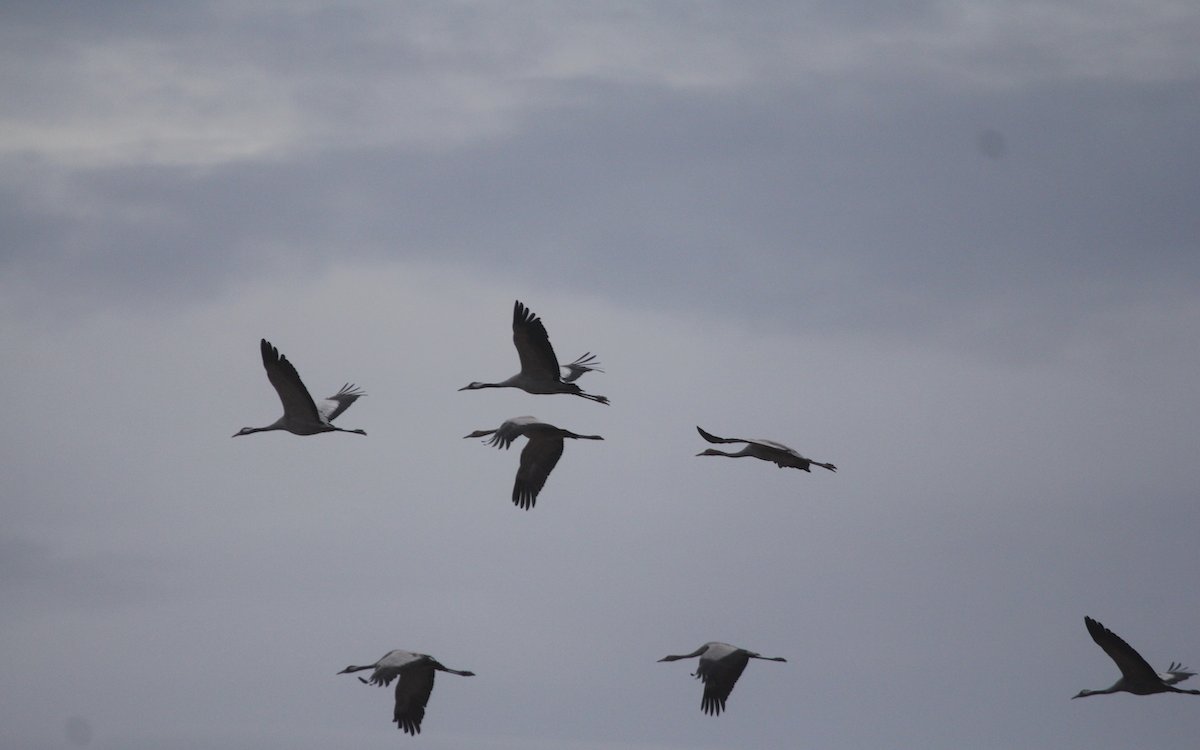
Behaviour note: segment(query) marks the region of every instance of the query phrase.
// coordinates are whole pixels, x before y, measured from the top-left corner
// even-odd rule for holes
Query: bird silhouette
[[[1158,674],[1139,653],[1121,638],[1094,619],[1085,616],[1085,625],[1092,638],[1116,664],[1121,672],[1121,677],[1109,688],[1097,690],[1082,689],[1073,699],[1094,695],[1127,692],[1138,695],[1145,695],[1168,692],[1200,695],[1200,690],[1176,689],[1175,684],[1195,674],[1172,662],[1165,676]]]
[[[262,360],[269,380],[279,396],[285,413],[272,424],[262,427],[244,427],[232,437],[266,431],[283,430],[302,436],[337,431],[366,435],[366,431],[359,429],[344,429],[333,425],[332,421],[343,412],[360,397],[367,395],[348,382],[335,394],[322,401],[320,405],[315,402],[291,362],[266,340],[262,339],[260,345]]]
[[[393,649],[373,664],[360,666],[350,665],[337,674],[343,674],[372,669],[373,673],[369,679],[358,678],[362,683],[384,686],[399,678],[395,690],[394,720],[400,729],[413,736],[421,732],[421,725],[434,683],[435,671],[441,671],[463,676],[474,676],[473,672],[447,668],[429,655]]]
[[[751,659],[786,662],[783,657],[766,657],[751,651],[720,642],[708,642],[690,654],[665,656],[658,662],[668,662],[700,656],[700,660],[694,676],[701,680],[704,684],[701,708],[704,713],[713,716],[719,715],[725,708],[726,702],[740,676]]]
[[[711,443],[725,444],[732,443],[745,443],[746,445],[738,452],[730,453],[710,448],[696,455],[701,456],[753,457],[774,463],[781,468],[790,467],[810,472],[810,465],[816,465],[836,473],[836,466],[830,463],[823,463],[806,458],[787,446],[770,440],[749,440],[737,438],[723,438],[710,434],[697,425],[697,430],[704,439]]]
[[[531,415],[506,419],[498,429],[477,430],[465,436],[464,439],[492,436],[487,442],[491,446],[506,449],[520,436],[527,437],[527,443],[522,451],[512,494],[512,502],[524,510],[532,508],[549,475],[556,465],[563,452],[565,438],[595,440],[604,440],[600,436],[578,434],[539,420]]]
[[[587,393],[573,382],[587,371],[599,371],[594,355],[586,353],[566,367],[569,372],[566,378],[562,377],[561,368],[541,319],[535,315],[518,300],[514,305],[512,328],[514,344],[517,350],[521,367],[520,372],[503,381],[495,383],[473,382],[458,390],[470,390],[511,387],[520,389],[532,394],[549,394],[566,393],[604,404],[610,403],[606,397]]]

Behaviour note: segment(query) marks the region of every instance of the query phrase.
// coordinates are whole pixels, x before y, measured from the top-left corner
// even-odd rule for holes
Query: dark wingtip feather
[[[512,502],[518,507],[524,510],[528,510],[535,506],[536,500],[536,495],[527,490],[514,488],[512,498]]]
[[[420,733],[420,724],[407,719],[402,720],[397,720],[397,724],[400,729],[406,733],[414,736]]]
[[[260,350],[264,366],[269,365],[270,363],[279,359],[278,350],[269,342],[264,338],[260,340]]]
[[[513,325],[526,324],[532,323],[537,320],[537,316],[526,306],[518,300],[514,301]]]
[[[714,696],[705,696],[702,700],[702,711],[706,714],[712,716],[716,716],[720,714],[725,707],[724,701]]]

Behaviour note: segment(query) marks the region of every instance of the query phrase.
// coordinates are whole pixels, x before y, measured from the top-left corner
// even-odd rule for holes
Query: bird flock
[[[519,300],[514,303],[512,324],[513,339],[520,363],[519,373],[495,383],[473,381],[459,391],[514,387],[533,395],[568,394],[609,406],[608,397],[586,392],[575,382],[587,372],[603,372],[595,355],[588,351],[567,365],[560,365],[541,319]],[[292,363],[264,338],[259,342],[263,365],[283,407],[283,415],[267,426],[241,428],[233,437],[278,429],[303,436],[339,431],[366,436],[363,429],[345,429],[332,423],[365,393],[349,382],[318,404],[310,394]],[[565,439],[604,440],[600,435],[582,435],[526,415],[506,419],[498,428],[474,430],[463,438],[485,438],[486,445],[507,450],[519,437],[525,437],[511,496],[514,506],[530,511],[563,453]],[[371,665],[348,666],[337,674],[374,670],[369,679],[357,678],[364,684],[386,687],[395,681],[393,722],[406,734],[419,734],[437,671],[472,677],[474,672],[447,668],[430,655],[393,649]],[[1135,649],[1095,619],[1084,617],[1087,632],[1117,666],[1122,676],[1107,689],[1082,690],[1072,698],[1121,692],[1143,695],[1159,693],[1182,693],[1200,695],[1200,691],[1174,687],[1196,674],[1173,661],[1164,673],[1157,673]],[[785,663],[784,657],[768,657],[727,643],[712,641],[687,654],[664,656],[659,663],[700,657],[694,676],[704,684],[701,712],[714,716],[722,714],[734,686],[751,659]],[[808,472],[814,465],[836,473],[836,465],[807,458],[786,445],[770,440],[719,437],[697,426],[700,436],[711,444],[743,444],[735,453],[708,447],[696,456],[751,457]]]

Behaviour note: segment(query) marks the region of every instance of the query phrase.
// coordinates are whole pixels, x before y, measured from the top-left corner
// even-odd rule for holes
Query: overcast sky
[[[409,746],[469,750],[648,750],[778,748],[1069,749],[1193,746],[1200,735],[1200,699],[1183,695],[1070,697],[1120,674],[1083,628],[1089,614],[1124,637],[1160,670],[1173,659],[1200,668],[1200,461],[1200,144],[1200,10],[1192,0],[960,2],[230,2],[5,3],[0,14],[0,384],[9,399],[0,440],[0,746],[31,749],[250,750]],[[519,369],[509,329],[514,298],[542,316],[561,361],[595,351],[605,370],[579,382],[613,404],[508,390],[456,391],[471,380],[502,380]],[[318,398],[352,380],[369,393],[338,420],[369,435],[229,435],[281,414],[257,352],[262,336],[281,348]],[[500,452],[461,436],[525,413],[606,441],[571,443],[531,512],[509,501],[520,446]],[[428,653],[477,677],[439,676],[419,738],[390,724],[392,695],[335,672],[398,648]],[[716,639],[789,660],[751,663],[719,718],[703,716],[693,662],[655,663]],[[719,435],[772,438],[839,469],[808,474],[749,459],[702,458],[696,424]]]

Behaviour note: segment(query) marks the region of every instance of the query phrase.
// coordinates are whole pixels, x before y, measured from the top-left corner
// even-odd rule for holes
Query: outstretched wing
[[[544,486],[548,477],[563,453],[564,441],[560,436],[538,436],[530,438],[522,452],[513,490],[512,500],[518,507],[527,510],[534,506],[538,495]]]
[[[520,435],[507,432],[501,429],[496,431],[491,438],[486,441],[488,445],[496,448],[509,449],[513,441]]]
[[[347,383],[335,394],[327,398],[320,407],[320,411],[324,418],[330,422],[342,413],[360,397],[367,395],[353,384]]]
[[[702,711],[706,714],[715,716],[720,714],[725,708],[726,701],[749,661],[749,655],[739,651],[718,660],[708,661],[702,659],[695,675],[704,682],[705,687],[702,699]]]
[[[532,416],[514,417],[504,421],[494,433],[492,438],[487,441],[489,445],[507,450],[516,439],[524,434],[527,427],[537,423],[537,418]]]
[[[561,377],[559,364],[542,321],[520,302],[516,301],[514,305],[513,324],[513,340],[519,356],[522,373],[540,380],[556,381]]]
[[[604,372],[599,366],[599,363],[594,355],[589,352],[587,352],[571,363],[563,366],[569,373],[561,379],[565,382],[573,382],[586,373],[591,371]]]
[[[395,697],[394,720],[400,729],[411,735],[420,733],[421,725],[434,683],[435,671],[432,666],[422,665],[406,669],[400,677],[395,689]]]
[[[410,663],[417,659],[419,655],[403,650],[395,649],[388,652],[375,663],[375,670],[368,681],[360,677],[360,681],[382,687],[388,685],[401,674],[403,670],[407,668]]]
[[[711,443],[721,444],[736,443],[745,443],[754,442],[749,440],[734,438],[721,438],[707,432],[698,426],[696,427],[700,435],[707,441]]]
[[[1188,679],[1196,673],[1189,670],[1181,664],[1173,661],[1170,665],[1165,673],[1157,676],[1166,684],[1173,685]]]
[[[315,403],[294,367],[287,358],[264,338],[260,345],[263,363],[269,380],[275,389],[281,401],[285,415],[290,419],[308,421],[319,424],[321,417]]]
[[[1152,684],[1160,679],[1155,671],[1138,652],[1121,638],[1097,621],[1089,617],[1085,617],[1085,624],[1091,637],[1108,655],[1116,664],[1125,678],[1141,683]]]

